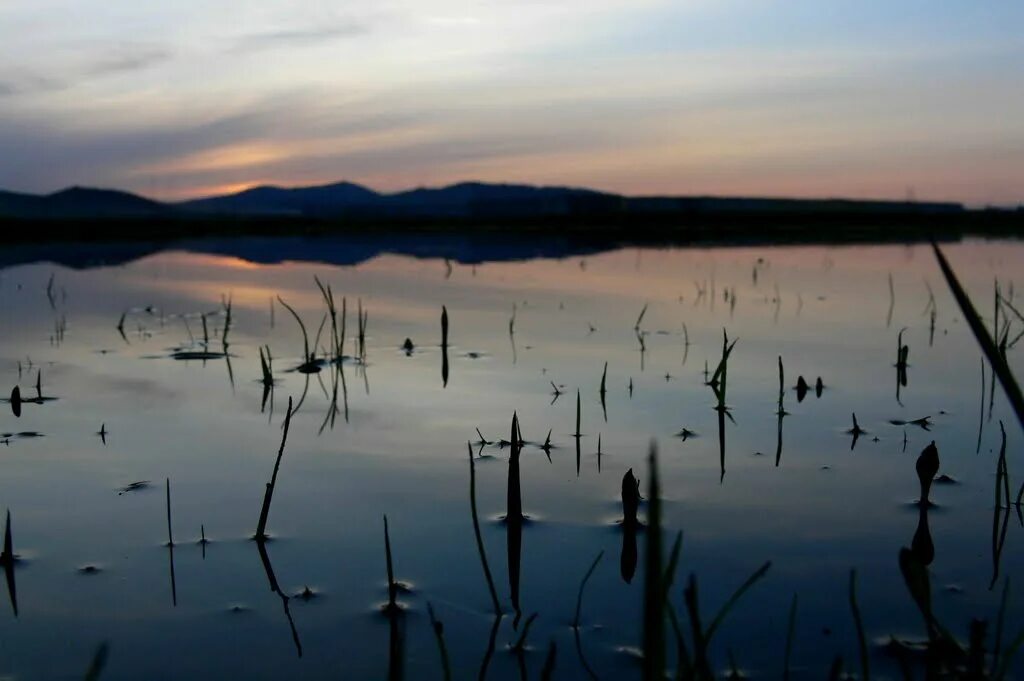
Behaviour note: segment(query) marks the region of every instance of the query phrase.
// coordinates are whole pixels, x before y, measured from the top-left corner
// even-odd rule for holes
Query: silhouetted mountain
[[[13,216],[20,216],[32,213],[41,199],[42,198],[37,196],[5,191],[0,190],[0,215]]]
[[[743,216],[747,217],[818,216],[918,216],[964,212],[962,204],[882,201],[707,197],[630,197],[579,188],[467,182],[439,188],[420,188],[385,195],[347,181],[319,186],[291,188],[261,186],[233,194],[174,203],[161,203],[121,191],[74,187],[45,196],[0,192],[0,217],[23,219],[66,219],[158,217],[183,220],[231,218],[350,218],[360,220],[430,220],[443,219],[515,220],[605,217],[659,219]]]
[[[171,209],[164,204],[129,193],[117,190],[72,187],[49,195],[40,196],[7,192],[0,192],[0,216],[20,217],[39,219],[63,219],[109,217],[143,217],[169,214]]]
[[[590,190],[573,188],[467,182],[437,189],[421,188],[386,196],[383,208],[388,216],[428,217],[525,217],[533,215],[554,216],[620,209],[624,197]]]
[[[621,197],[583,189],[502,184],[463,183],[441,188],[422,188],[390,194],[380,194],[355,184],[344,182],[330,185],[289,189],[270,186],[258,187],[225,197],[215,197],[181,203],[178,207],[192,214],[217,215],[285,215],[319,217],[344,215],[366,217],[474,217],[551,216],[572,214],[595,209],[605,210],[621,205]]]
[[[178,208],[193,214],[217,215],[319,215],[339,213],[356,207],[365,208],[377,204],[382,196],[355,183],[341,182],[334,184],[296,188],[285,188],[273,186],[260,186],[229,195],[194,200],[176,204]]]

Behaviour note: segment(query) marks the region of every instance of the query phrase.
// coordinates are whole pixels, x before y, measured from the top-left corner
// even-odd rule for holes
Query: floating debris
[[[120,495],[131,492],[147,489],[151,486],[151,481],[147,480],[133,482],[119,490],[118,494]]]

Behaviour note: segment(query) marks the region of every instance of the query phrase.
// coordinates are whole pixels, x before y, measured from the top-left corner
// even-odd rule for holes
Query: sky
[[[287,0],[0,0],[0,188],[44,194],[72,185],[118,187],[167,201],[223,193],[261,184],[301,185],[350,180],[383,191],[472,180],[584,186],[635,195],[694,194],[954,200],[972,204],[1024,204],[1024,3],[1019,0],[745,0],[352,0],[331,2]]]

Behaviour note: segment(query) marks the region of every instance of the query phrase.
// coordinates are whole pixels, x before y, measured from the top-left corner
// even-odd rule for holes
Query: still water
[[[21,390],[21,415],[0,403],[0,510],[11,509],[17,613],[5,593],[0,614],[0,678],[81,679],[102,642],[109,644],[104,679],[444,678],[428,603],[440,622],[453,678],[538,678],[551,641],[557,646],[554,679],[639,678],[645,531],[638,532],[639,565],[627,583],[629,539],[622,527],[622,478],[631,468],[646,495],[650,442],[658,443],[665,550],[681,529],[684,543],[670,600],[683,618],[685,578],[697,575],[702,613],[708,620],[748,575],[769,560],[772,566],[730,613],[710,646],[713,668],[765,679],[782,676],[789,608],[798,595],[790,664],[792,678],[824,678],[837,654],[850,672],[860,673],[856,631],[848,600],[850,570],[857,570],[859,604],[875,677],[899,676],[890,640],[922,641],[926,630],[899,571],[897,556],[919,527],[917,456],[934,439],[948,482],[933,486],[928,520],[935,551],[931,580],[936,616],[963,641],[973,616],[995,621],[1005,577],[1019,575],[1024,551],[1017,510],[993,508],[1001,420],[1005,423],[1011,496],[1024,478],[1021,431],[958,309],[927,246],[619,250],[583,256],[469,264],[384,254],[348,267],[320,263],[323,243],[313,241],[278,264],[259,264],[198,246],[153,254],[119,265],[72,269],[41,260],[0,270],[0,393]],[[994,280],[1018,310],[1024,246],[1016,242],[965,242],[944,248],[991,325]],[[347,307],[344,361],[311,374],[293,370],[304,361],[302,333],[279,297],[302,317],[312,342],[326,310],[315,276]],[[524,514],[515,617],[506,510],[510,425],[516,411],[525,441],[519,463]],[[289,397],[295,405],[262,547],[252,539],[279,446]],[[504,617],[496,621],[474,534],[467,442],[472,443],[480,532]],[[736,344],[728,363],[727,417],[720,432],[715,395],[705,381],[721,359],[723,330]],[[390,619],[380,611],[388,596],[382,515],[387,514],[402,616]],[[1024,598],[1011,588],[1003,638],[1015,637],[1024,619]],[[258,348],[266,346],[273,359],[274,386],[265,403]],[[578,638],[572,628],[580,581],[602,551],[583,598]],[[442,305],[449,316],[447,382],[442,379]],[[896,367],[900,332],[909,354],[903,382]],[[357,308],[366,311],[364,355],[359,359]],[[226,359],[222,353],[227,299],[232,304]],[[784,366],[783,418],[779,418],[779,356]],[[535,612],[521,655],[511,649]],[[1020,344],[1008,352],[1011,365],[1021,369]],[[167,479],[174,550],[168,549]],[[811,385],[805,396],[793,389],[800,375]],[[317,347],[332,345],[328,320]],[[853,442],[852,413],[864,432]],[[1010,339],[1024,327],[1013,318]]]

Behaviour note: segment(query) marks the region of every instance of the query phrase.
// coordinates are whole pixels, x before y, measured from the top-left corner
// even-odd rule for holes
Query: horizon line
[[[119,187],[82,184],[75,183],[47,193],[33,193],[0,188],[4,192],[40,198],[51,197],[74,189],[118,192],[135,196],[158,204],[171,205],[228,197],[259,189],[275,189],[287,191],[349,185],[364,189],[380,196],[392,196],[419,190],[441,190],[463,185],[507,186],[589,192],[631,199],[691,199],[805,201],[939,205],[955,205],[967,209],[1019,209],[1024,207],[1024,198],[1016,202],[998,203],[977,203],[946,199],[921,199],[916,197],[894,198],[869,197],[857,198],[840,195],[816,195],[804,196],[769,194],[721,194],[699,193],[694,194],[674,193],[630,194],[578,185],[501,181],[489,181],[470,179],[435,185],[418,185],[390,191],[383,191],[357,181],[342,179],[333,181],[323,181],[306,184],[284,184],[257,182],[219,194],[200,194],[186,198],[174,199],[155,198],[145,193]]]

